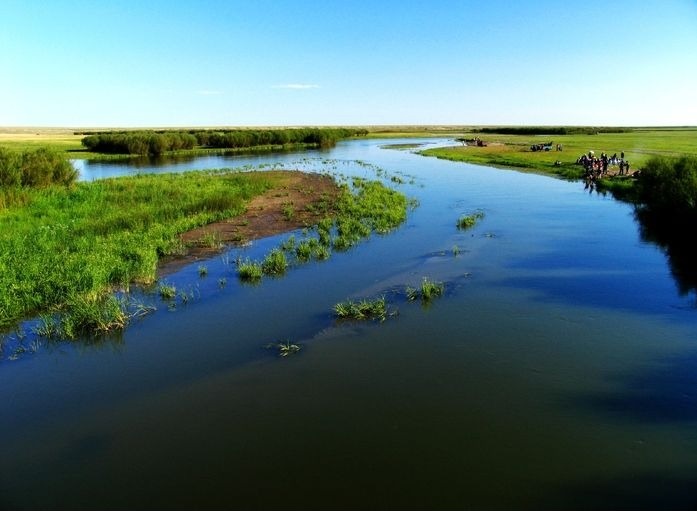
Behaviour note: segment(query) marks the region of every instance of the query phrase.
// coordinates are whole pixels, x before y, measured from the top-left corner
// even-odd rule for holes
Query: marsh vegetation
[[[338,303],[334,305],[333,310],[336,317],[340,319],[361,320],[374,320],[385,321],[388,316],[388,308],[385,296],[374,299],[347,300]]]
[[[112,131],[89,133],[82,140],[83,146],[89,151],[98,153],[158,156],[168,152],[196,149],[234,149],[275,146],[283,146],[291,144],[320,147],[330,147],[343,138],[367,134],[367,130],[359,128],[298,128],[296,129],[267,129],[197,130],[179,131],[173,130],[151,131]]]

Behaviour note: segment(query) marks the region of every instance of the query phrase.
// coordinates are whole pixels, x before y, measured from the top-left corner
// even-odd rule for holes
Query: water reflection
[[[671,273],[677,285],[680,295],[697,294],[697,248],[691,235],[697,222],[692,218],[676,217],[666,218],[647,209],[638,208],[635,215],[640,227],[640,232],[643,239],[659,246],[666,254]]]
[[[653,423],[682,422],[697,422],[697,408],[694,404],[697,400],[697,353],[693,352],[664,358],[653,363],[647,368],[627,373],[612,374],[607,377],[614,391],[580,396],[571,406],[580,406],[614,419],[632,422],[639,421]]]

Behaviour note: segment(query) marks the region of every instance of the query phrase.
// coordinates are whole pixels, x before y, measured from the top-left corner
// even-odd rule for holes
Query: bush
[[[78,174],[69,161],[59,152],[46,148],[40,148],[19,153],[15,153],[0,147],[0,186],[8,188],[21,186],[37,188],[49,186],[55,184],[68,186],[76,181]]]
[[[650,159],[641,171],[636,185],[638,201],[654,212],[677,215],[695,215],[697,211],[697,158],[692,156],[685,156],[678,158],[656,157]]]
[[[0,148],[0,187],[13,187],[21,185],[21,172],[19,162],[18,154],[1,147]]]

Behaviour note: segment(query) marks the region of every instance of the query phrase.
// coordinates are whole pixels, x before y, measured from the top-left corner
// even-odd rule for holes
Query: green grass
[[[178,234],[213,221],[234,216],[243,212],[247,201],[272,186],[275,178],[264,173],[193,172],[180,174],[145,175],[78,183],[68,188],[55,186],[41,189],[23,189],[15,193],[23,196],[22,202],[0,210],[0,328],[7,327],[32,314],[64,310],[72,304],[86,301],[99,304],[104,294],[116,288],[127,288],[131,282],[149,283],[155,279],[157,262],[160,256],[178,253],[183,249]]]
[[[485,147],[465,147],[461,145],[442,148],[426,149],[418,154],[457,161],[479,164],[513,168],[553,174],[563,178],[578,179],[583,176],[583,167],[574,163],[581,154],[587,154],[589,150],[594,150],[596,155],[605,152],[610,155],[624,153],[633,170],[641,169],[652,156],[670,156],[697,155],[697,128],[678,129],[638,128],[630,128],[627,132],[614,133],[556,135],[520,135],[476,134],[489,145]],[[530,151],[531,145],[551,141],[564,147],[562,151]],[[555,165],[556,160],[562,164]]]
[[[333,309],[335,316],[341,319],[362,320],[375,320],[384,321],[388,315],[387,303],[384,296],[379,298],[371,300],[366,299],[360,300],[347,300],[336,304]]]
[[[287,202],[289,203],[284,203],[282,206],[282,212],[283,216],[286,221],[290,221],[294,218],[295,214],[295,210],[294,206],[292,202]]]

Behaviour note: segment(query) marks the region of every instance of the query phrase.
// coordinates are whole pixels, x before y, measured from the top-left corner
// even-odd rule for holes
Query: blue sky
[[[1,0],[0,5],[0,126],[64,126],[68,127],[449,124],[690,125],[697,125],[697,0],[511,2],[507,1],[302,1],[213,1],[137,0],[101,1]]]

